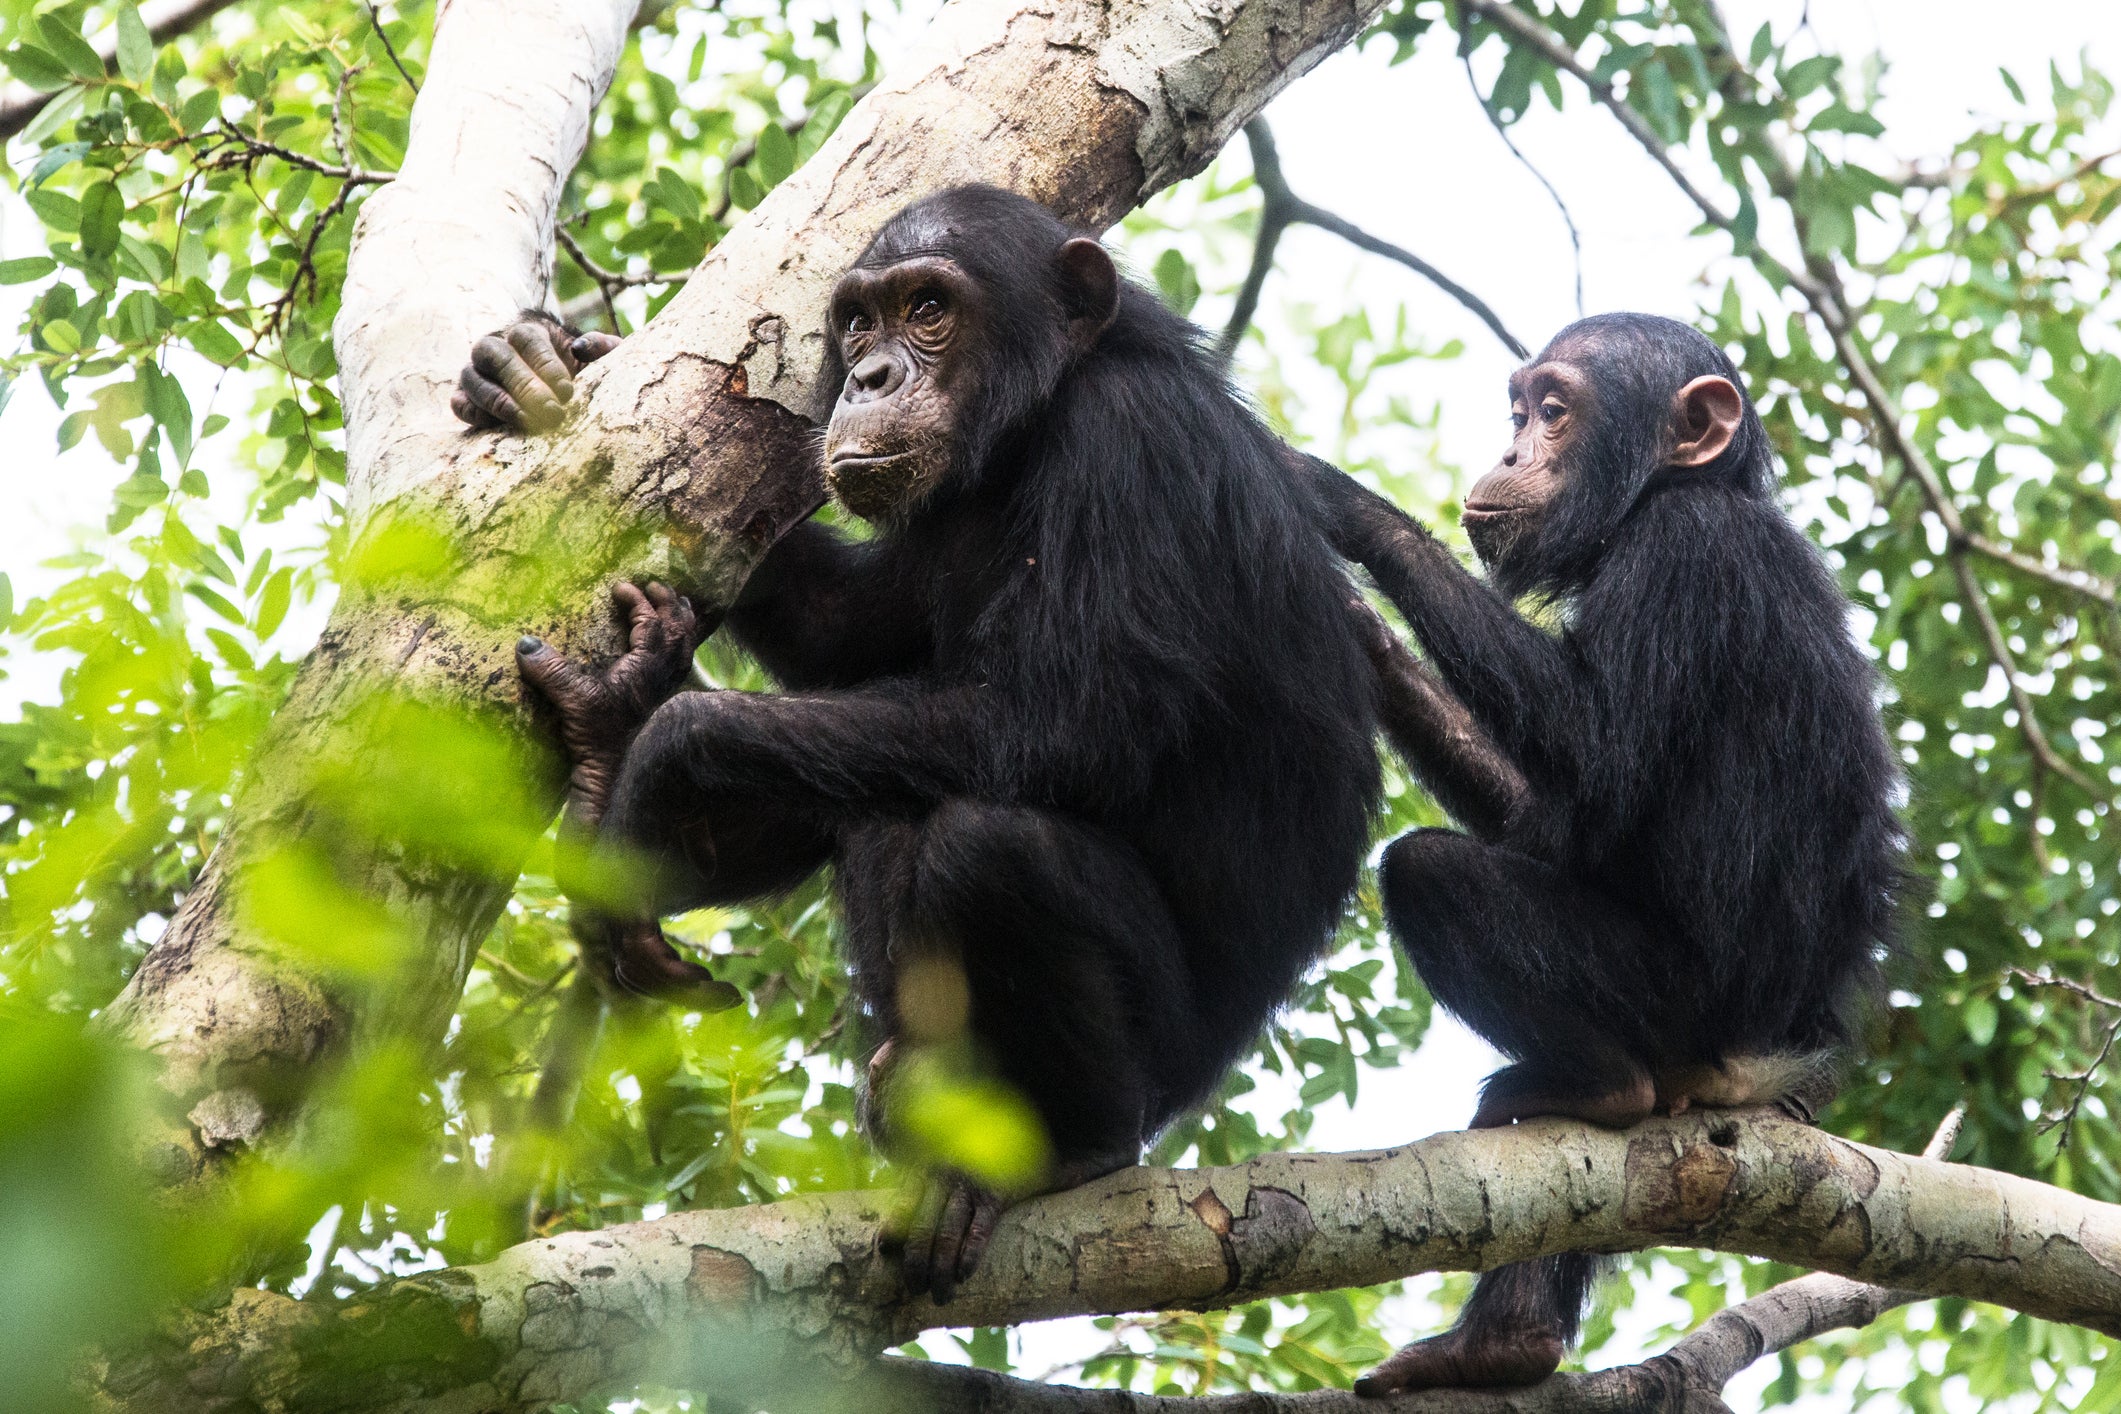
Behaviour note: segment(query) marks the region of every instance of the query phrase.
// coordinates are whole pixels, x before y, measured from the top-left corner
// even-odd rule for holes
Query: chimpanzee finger
[[[968,1279],[976,1270],[995,1231],[1004,1206],[1000,1198],[982,1188],[975,1189],[971,1216],[958,1255],[955,1276],[960,1283]]]
[[[499,425],[497,420],[474,402],[460,387],[451,393],[450,406],[454,415],[473,428],[485,428]]]
[[[524,635],[515,646],[520,671],[536,689],[564,713],[584,709],[586,698],[594,694],[595,687],[588,675],[554,648],[532,635]]]
[[[523,431],[525,424],[521,410],[504,388],[480,374],[471,366],[461,372],[458,391],[491,420],[491,424]]]
[[[569,346],[569,351],[579,366],[597,361],[621,344],[624,340],[616,335],[598,332],[588,332],[577,336]]]
[[[954,1294],[959,1278],[959,1258],[972,1222],[976,1190],[968,1180],[958,1177],[947,1181],[947,1194],[934,1236],[929,1277],[931,1297],[936,1305],[946,1305]]]
[[[562,414],[560,406],[543,379],[534,371],[510,342],[498,335],[490,334],[479,339],[473,346],[471,366],[474,371],[505,389],[519,410],[512,424],[525,431],[538,431],[557,424]]]
[[[946,1196],[945,1185],[931,1178],[920,1182],[915,1203],[902,1228],[901,1265],[902,1279],[908,1292],[912,1295],[931,1290],[933,1247]]]
[[[662,627],[653,604],[640,587],[622,580],[613,587],[614,605],[626,621],[629,650],[648,653],[658,652],[662,645]]]
[[[505,337],[532,371],[547,387],[555,401],[563,404],[571,400],[573,393],[573,371],[563,350],[566,342],[564,332],[547,323],[525,320],[506,330]]]

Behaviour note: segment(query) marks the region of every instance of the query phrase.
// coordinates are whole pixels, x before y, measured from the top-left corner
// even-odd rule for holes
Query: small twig
[[[1462,47],[1460,56],[1468,83],[1494,131],[1512,155],[1544,188],[1564,221],[1572,245],[1575,306],[1579,319],[1586,313],[1583,289],[1583,262],[1580,234],[1569,207],[1553,184],[1513,141],[1504,122],[1487,95],[1482,93],[1471,64],[1471,54]]]
[[[1263,118],[1253,118],[1244,129],[1252,155],[1255,181],[1262,193],[1264,206],[1252,264],[1230,320],[1216,346],[1216,358],[1227,364],[1256,310],[1260,291],[1272,262],[1274,249],[1287,225],[1308,224],[1330,232],[1363,250],[1388,258],[1415,271],[1478,317],[1517,358],[1528,358],[1528,351],[1485,302],[1414,253],[1372,235],[1343,218],[1294,195],[1285,179],[1270,129]]]
[[[252,166],[258,159],[269,155],[294,166],[353,185],[380,185],[395,180],[395,173],[361,168],[350,164],[335,166],[286,147],[243,133],[224,124],[211,134],[212,146],[199,155],[198,164],[208,171]]]
[[[391,41],[374,0],[368,0],[366,6],[373,29],[391,62],[407,83],[417,98],[420,91],[420,85],[409,72]]]
[[[2093,1005],[2112,1013],[2112,1020],[2107,1024],[2097,1053],[2080,1072],[2044,1071],[2046,1078],[2053,1082],[2076,1086],[2068,1103],[2061,1108],[2043,1113],[2037,1132],[2044,1134],[2059,1128],[2058,1149],[2066,1149],[2091,1084],[2121,1041],[2121,1000],[2108,997],[2086,984],[2069,979],[2033,973],[2021,967],[2006,967],[2006,974],[2030,988],[2055,988],[2070,992]]]

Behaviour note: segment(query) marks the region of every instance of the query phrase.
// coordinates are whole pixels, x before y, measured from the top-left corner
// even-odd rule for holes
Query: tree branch
[[[194,29],[238,0],[171,0],[159,6],[142,6],[142,18],[155,45]],[[43,93],[15,82],[0,92],[0,144],[20,133],[65,89]],[[116,64],[116,33],[94,46],[108,73]]]
[[[1361,249],[1394,261],[1418,273],[1479,318],[1516,357],[1523,360],[1529,352],[1485,302],[1414,253],[1374,236],[1341,217],[1296,196],[1287,185],[1270,129],[1263,117],[1245,124],[1245,134],[1251,151],[1255,181],[1262,193],[1263,204],[1251,267],[1237,297],[1237,303],[1214,351],[1219,361],[1227,365],[1250,324],[1279,239],[1290,224],[1308,224],[1329,231]]]
[[[1882,1310],[1904,1291],[1993,1301],[2039,1316],[2121,1335],[2121,1209],[2012,1175],[1870,1149],[1764,1111],[1691,1113],[1616,1132],[1552,1119],[1487,1131],[1442,1134],[1395,1150],[1349,1155],[1271,1155],[1232,1169],[1131,1169],[1007,1214],[982,1267],[946,1307],[906,1298],[874,1240],[889,1194],[844,1194],[706,1211],[528,1242],[481,1266],[417,1275],[341,1304],[245,1289],[217,1311],[186,1311],[161,1345],[98,1375],[109,1411],[203,1409],[188,1379],[211,1368],[214,1398],[302,1409],[307,1379],[334,1379],[335,1409],[421,1414],[471,1407],[492,1411],[577,1398],[646,1379],[745,1395],[799,1381],[858,1392],[853,1408],[878,1409],[875,1356],[927,1329],[1158,1309],[1211,1310],[1272,1296],[1379,1283],[1426,1271],[1477,1269],[1562,1251],[1616,1252],[1679,1244],[1789,1261],[1888,1289],[1880,1296],[1814,1282],[1780,1298],[1743,1304],[1742,1330],[1711,1321],[1652,1375],[1605,1376],[1614,1383],[1721,1373],[1737,1359]],[[1080,1408],[1161,1409],[1102,1394]],[[1533,1410],[1573,1406],[1493,1403],[1448,1407]],[[346,1379],[348,1369],[380,1372],[366,1384]]]

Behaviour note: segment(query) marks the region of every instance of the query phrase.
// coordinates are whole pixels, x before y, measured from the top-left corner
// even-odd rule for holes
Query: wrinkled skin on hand
[[[479,339],[451,397],[452,413],[474,428],[502,427],[524,433],[548,431],[563,422],[574,392],[574,377],[581,368],[607,354],[622,342],[617,336],[600,333],[575,334],[541,311],[528,311],[516,323]]]
[[[592,831],[601,820],[627,748],[649,716],[687,682],[700,636],[698,616],[690,601],[659,582],[642,588],[622,582],[612,591],[616,607],[628,619],[628,648],[601,674],[570,661],[542,640],[527,635],[517,643],[517,659],[523,675],[556,710],[569,763],[569,815],[581,826]]]

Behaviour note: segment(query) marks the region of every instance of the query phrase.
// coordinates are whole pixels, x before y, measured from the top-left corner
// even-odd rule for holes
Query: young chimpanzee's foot
[[[1558,1369],[1566,1345],[1560,1334],[1549,1330],[1490,1327],[1479,1329],[1463,1327],[1410,1344],[1354,1383],[1357,1395],[1371,1397],[1438,1388],[1522,1387],[1538,1383]]]
[[[887,1220],[880,1240],[884,1252],[899,1256],[904,1284],[910,1296],[928,1292],[937,1306],[948,1303],[958,1286],[974,1273],[1003,1213],[1030,1193],[1006,1199],[961,1172],[944,1169],[925,1175],[911,1192],[910,1200]],[[1065,1191],[1138,1162],[1139,1145],[1126,1151],[1066,1160],[1055,1166],[1039,1194]]]
[[[1650,1116],[1657,1104],[1657,1091],[1649,1072],[1638,1065],[1610,1066],[1613,1077],[1607,1085],[1585,1087],[1580,1080],[1575,1086],[1557,1083],[1525,1065],[1511,1065],[1495,1072],[1484,1083],[1480,1102],[1468,1128],[1477,1129],[1506,1126],[1518,1120],[1544,1116],[1571,1117],[1608,1128],[1629,1128]]]
[[[628,621],[628,649],[602,673],[577,665],[534,636],[524,636],[516,650],[521,673],[557,711],[570,771],[569,812],[579,826],[593,831],[605,808],[627,746],[652,712],[686,683],[700,635],[697,616],[690,601],[657,582],[642,588],[621,582],[614,590],[615,605]]]

